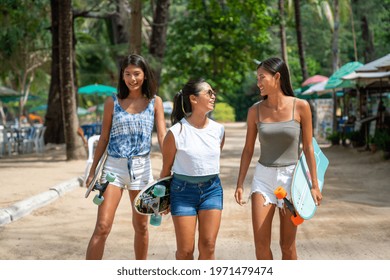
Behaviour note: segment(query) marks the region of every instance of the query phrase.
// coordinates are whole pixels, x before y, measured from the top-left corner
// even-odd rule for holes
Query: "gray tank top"
[[[296,99],[294,98],[292,114],[292,119],[288,121],[265,123],[260,121],[259,111],[260,103],[258,104],[257,111],[257,115],[259,122],[257,123],[257,127],[259,135],[260,148],[261,152],[260,154],[259,163],[265,166],[274,167],[286,166],[295,164],[299,158],[301,138],[301,124],[294,119],[295,103]]]

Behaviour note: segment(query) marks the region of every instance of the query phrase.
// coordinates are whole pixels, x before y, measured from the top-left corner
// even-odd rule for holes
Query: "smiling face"
[[[145,75],[143,70],[139,67],[134,65],[130,65],[124,69],[123,74],[123,80],[130,91],[141,91],[142,89],[142,85],[145,79]]]
[[[262,96],[266,96],[273,92],[274,90],[278,88],[279,78],[280,74],[278,72],[274,75],[264,69],[265,68],[260,67],[257,71],[257,85],[260,90],[261,97]]]
[[[200,91],[196,97],[197,103],[201,105],[204,105],[210,111],[212,111],[214,109],[216,98],[216,94],[209,84],[207,83],[202,83],[200,86]]]

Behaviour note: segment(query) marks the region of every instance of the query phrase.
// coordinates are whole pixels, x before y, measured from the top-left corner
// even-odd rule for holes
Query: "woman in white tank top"
[[[290,198],[290,187],[294,168],[299,156],[299,146],[302,141],[303,151],[307,160],[313,184],[312,189],[312,195],[315,202],[319,205],[322,199],[318,184],[312,142],[312,118],[309,104],[304,100],[296,99],[291,86],[289,72],[286,64],[280,58],[270,58],[258,64],[257,73],[257,82],[263,101],[256,103],[248,110],[247,123],[247,133],[245,145],[242,153],[240,167],[235,196],[237,204],[244,205],[244,190],[243,185],[253,155],[255,143],[258,133],[262,154],[257,164],[250,194],[252,202],[252,217],[256,254],[257,259],[272,259],[271,242],[271,232],[272,222],[276,207],[280,207],[280,243],[282,254],[282,259],[297,259],[296,244],[295,244],[297,228],[290,219],[291,215],[290,211],[286,211],[282,201],[278,201],[273,191],[280,185],[286,189]]]
[[[189,81],[175,97],[173,110],[171,119],[173,124],[165,138],[163,146],[163,165],[160,177],[166,177],[174,173],[170,188],[171,212],[174,224],[177,244],[176,259],[190,260],[194,258],[196,224],[199,223],[199,259],[215,259],[215,246],[220,224],[223,205],[223,192],[219,175],[219,167],[220,155],[224,142],[224,126],[208,118],[207,114],[214,109],[216,96],[210,85],[202,79]]]

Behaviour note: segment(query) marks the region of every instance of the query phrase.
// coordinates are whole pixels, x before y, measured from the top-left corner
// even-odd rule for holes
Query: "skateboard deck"
[[[92,180],[88,186],[87,190],[85,194],[85,198],[89,198],[88,197],[91,191],[93,191],[96,184],[101,177],[103,168],[108,156],[107,151],[107,149],[102,156],[99,162],[95,171],[95,174]]]
[[[140,214],[145,215],[157,215],[164,212],[168,210],[170,205],[170,195],[169,197],[170,189],[170,185],[172,176],[168,176],[154,181],[150,183],[141,190],[138,194],[134,200],[134,207],[136,211]]]
[[[312,218],[316,211],[317,207],[311,194],[311,190],[312,184],[309,170],[304,153],[302,152],[294,171],[293,176],[291,187],[291,197],[293,205],[295,209],[299,216],[305,220]],[[316,165],[318,184],[321,193],[324,185],[324,180],[325,174],[329,164],[329,161],[323,153],[314,137],[312,140]]]

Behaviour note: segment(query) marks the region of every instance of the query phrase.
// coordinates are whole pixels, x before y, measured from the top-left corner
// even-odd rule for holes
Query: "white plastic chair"
[[[7,151],[9,156],[12,152],[12,144],[9,140],[7,130],[3,127],[5,126],[0,126],[0,157],[2,157],[6,152]]]
[[[33,126],[30,128],[31,130],[23,140],[22,145],[22,152],[25,153],[30,153],[33,151],[34,145],[34,140],[37,135],[39,132],[37,128]]]
[[[95,143],[99,141],[100,135],[94,135],[88,138],[88,155],[87,164],[84,175],[84,185],[89,173],[93,160]]]
[[[39,132],[34,139],[35,149],[36,149],[36,153],[43,153],[44,151],[44,145],[45,147],[44,138],[44,134],[46,130],[47,127],[45,126],[39,128]]]

